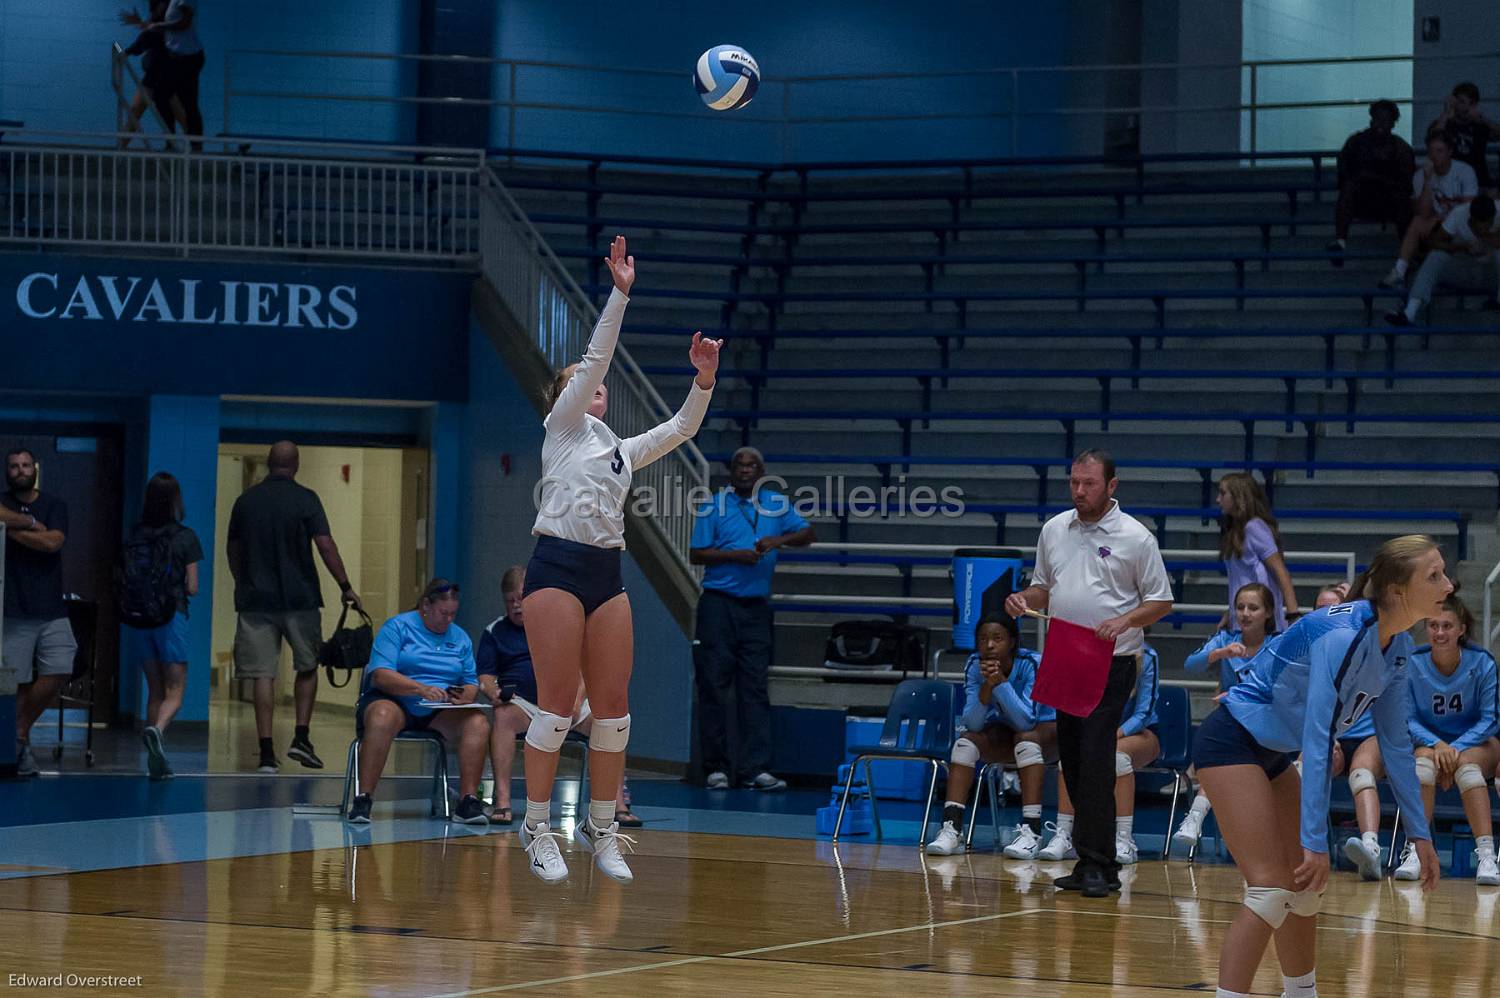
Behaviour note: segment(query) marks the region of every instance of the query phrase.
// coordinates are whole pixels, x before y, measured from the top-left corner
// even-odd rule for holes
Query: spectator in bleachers
[[[1335,240],[1328,245],[1335,266],[1341,266],[1351,223],[1356,217],[1365,220],[1396,223],[1398,231],[1404,234],[1411,220],[1412,205],[1408,192],[1415,169],[1415,157],[1411,146],[1392,131],[1401,114],[1398,106],[1391,100],[1377,100],[1369,105],[1370,127],[1351,136],[1340,151],[1337,162],[1339,191],[1335,211]]]
[[[354,798],[346,819],[352,823],[369,822],[372,800],[394,739],[402,730],[435,730],[458,755],[460,771],[460,800],[451,817],[454,822],[484,826],[488,822],[477,794],[490,732],[489,718],[475,704],[479,689],[473,646],[467,634],[453,622],[459,608],[460,590],[456,583],[436,577],[427,584],[416,608],[386,620],[377,634],[356,711],[356,731],[361,741],[359,761],[360,793]],[[423,704],[452,704],[464,709],[441,708]]]
[[[163,31],[168,57],[167,68],[168,85],[181,104],[184,112],[186,134],[202,138],[203,122],[199,101],[199,81],[205,62],[204,50],[195,29],[196,10],[194,5],[182,0],[169,0],[163,17],[156,19],[156,7],[152,7],[152,20],[146,21],[134,10],[123,12],[120,17],[125,23],[140,27],[143,31],[158,30]],[[195,151],[201,151],[201,141],[192,144]]]
[[[175,133],[177,122],[186,120],[180,101],[176,100],[171,87],[170,54],[166,47],[164,29],[157,27],[139,31],[136,38],[124,51],[127,56],[139,56],[142,70],[141,82],[127,111],[125,130],[132,133],[140,130],[140,121],[149,107],[155,106],[166,132]],[[164,21],[169,0],[152,0],[150,7],[150,22]],[[129,16],[134,12],[122,12],[121,19],[124,23],[130,23]],[[131,139],[122,137],[119,142],[121,148],[127,147]]]
[[[1009,858],[1034,859],[1040,842],[1045,763],[1056,758],[1056,711],[1031,699],[1039,661],[1035,653],[1020,646],[1018,623],[1006,613],[993,611],[984,615],[976,629],[976,650],[967,660],[965,672],[965,705],[962,717],[963,731],[952,748],[941,832],[925,849],[929,854],[948,855],[964,851],[964,814],[979,761],[1013,764],[1019,769],[1022,795],[1022,821],[1003,853]]]
[[[1470,202],[1479,192],[1478,180],[1473,168],[1453,157],[1453,137],[1442,128],[1434,126],[1426,136],[1427,161],[1412,177],[1413,217],[1404,234],[1398,257],[1392,269],[1378,284],[1384,288],[1403,288],[1410,265],[1428,238],[1457,206]]]
[[[273,748],[275,686],[282,642],[292,649],[296,725],[288,755],[308,768],[324,767],[310,740],[310,722],[318,688],[317,649],[321,641],[321,589],[310,551],[315,547],[326,568],[340,588],[344,604],[362,608],[331,533],[322,503],[315,492],[294,482],[300,463],[298,448],[287,440],[272,445],[267,458],[268,477],[239,496],[233,505],[227,531],[226,560],[235,582],[234,602],[237,618],[233,654],[237,676],[254,680],[255,715],[259,747],[258,772],[275,773],[280,767]]]
[[[1488,195],[1480,195],[1470,203],[1456,206],[1438,227],[1433,228],[1426,240],[1428,253],[1413,282],[1404,307],[1387,312],[1385,318],[1392,326],[1405,327],[1415,323],[1424,307],[1429,303],[1438,285],[1449,272],[1456,260],[1461,258],[1484,259],[1500,264],[1500,257],[1495,253],[1498,235],[1495,231],[1496,204]],[[1493,294],[1485,303],[1491,310],[1500,306]]]
[[[155,781],[174,776],[165,754],[163,735],[182,703],[187,673],[189,600],[197,594],[199,582],[198,564],[204,556],[197,534],[182,523],[184,509],[179,480],[167,472],[157,472],[147,484],[141,518],[127,543],[121,601],[152,604],[166,597],[176,612],[167,623],[151,628],[127,629],[136,645],[148,689],[146,724],[142,736],[148,755],[148,775]],[[156,577],[159,564],[167,568],[166,574]],[[165,592],[141,591],[162,588]]]
[[[771,759],[768,677],[774,648],[773,613],[769,596],[779,547],[806,547],[815,541],[815,531],[796,511],[787,497],[764,483],[764,460],[757,448],[741,447],[730,460],[730,484],[696,511],[689,555],[692,564],[706,566],[697,611],[694,650],[701,755],[708,789],[726,789],[739,784],[763,791],[784,791],[787,783],[769,772]],[[731,694],[737,699],[738,746],[729,745],[727,709]]]
[[[1487,160],[1487,146],[1490,141],[1500,137],[1500,126],[1484,116],[1480,108],[1480,91],[1474,83],[1465,81],[1457,84],[1445,100],[1443,110],[1431,127],[1445,129],[1452,139],[1454,159],[1472,167],[1481,189],[1492,192],[1492,182]]]
[[[1247,583],[1236,592],[1234,602],[1234,627],[1220,630],[1186,659],[1185,667],[1188,672],[1200,672],[1217,663],[1219,670],[1219,693],[1216,700],[1239,682],[1268,638],[1276,633],[1273,620],[1274,598],[1269,588],[1259,583]],[[1173,836],[1173,840],[1184,848],[1190,848],[1201,836],[1204,822],[1211,806],[1207,796],[1199,788],[1187,813]]]
[[[9,451],[5,457],[7,490],[0,494],[0,522],[6,526],[3,609],[3,644],[0,648],[0,662],[19,685],[16,697],[17,776],[30,777],[39,772],[28,738],[35,722],[53,703],[72,675],[77,647],[63,598],[62,551],[70,525],[66,502],[38,489],[38,465],[31,451],[23,447]]]
[[[1160,755],[1160,741],[1157,732],[1158,717],[1156,707],[1159,691],[1159,657],[1154,649],[1147,645],[1143,648],[1135,692],[1127,702],[1116,736],[1114,797],[1116,814],[1115,859],[1122,866],[1135,864],[1138,859],[1138,848],[1133,837],[1133,818],[1135,807],[1135,769],[1152,764]],[[1058,774],[1058,813],[1053,837],[1039,855],[1044,859],[1054,861],[1077,858],[1071,836],[1075,816],[1064,775]]]
[[[1231,605],[1242,588],[1252,582],[1263,584],[1271,591],[1274,600],[1273,631],[1285,630],[1288,618],[1300,613],[1292,580],[1285,562],[1278,524],[1264,490],[1251,473],[1233,472],[1223,476],[1218,485],[1217,504],[1221,512],[1219,549],[1226,566],[1228,581],[1228,598]],[[1223,625],[1229,623],[1227,613]]]
[[[1464,602],[1455,593],[1446,600],[1442,611],[1427,621],[1429,644],[1416,649],[1407,666],[1411,703],[1410,729],[1415,744],[1416,762],[1427,818],[1431,824],[1436,792],[1458,786],[1465,814],[1474,835],[1477,885],[1500,886],[1500,867],[1496,861],[1488,777],[1500,762],[1500,716],[1497,712],[1497,675],[1495,659],[1486,650],[1468,641],[1476,622]],[[1420,860],[1409,844],[1394,875],[1397,880],[1415,881],[1420,878]]]
[[[1321,587],[1315,599],[1314,610],[1322,609],[1326,607],[1338,605],[1346,600],[1349,587],[1347,581]]]

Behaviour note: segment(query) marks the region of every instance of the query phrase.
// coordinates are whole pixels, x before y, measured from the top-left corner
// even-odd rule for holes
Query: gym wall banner
[[[466,401],[470,274],[389,269],[152,260],[55,254],[0,254],[0,309],[7,360],[0,368],[0,389],[185,394],[233,394]]]

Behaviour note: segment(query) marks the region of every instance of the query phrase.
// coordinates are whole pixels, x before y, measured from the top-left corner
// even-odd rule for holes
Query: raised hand
[[[627,255],[626,238],[617,235],[612,242],[609,255],[604,262],[610,271],[615,287],[623,294],[628,294],[635,279],[635,265],[633,256]]]
[[[690,360],[693,366],[700,374],[700,384],[705,375],[711,384],[702,387],[710,387],[718,367],[720,351],[724,341],[704,337],[701,331],[694,334],[690,350]]]

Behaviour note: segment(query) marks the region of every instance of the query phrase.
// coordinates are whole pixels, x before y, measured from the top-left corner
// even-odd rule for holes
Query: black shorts
[[[1346,774],[1352,763],[1355,751],[1365,742],[1366,738],[1341,738],[1337,740],[1338,747],[1342,750],[1344,758],[1344,768]]]
[[[360,695],[356,705],[355,721],[357,737],[362,737],[364,728],[364,714],[369,704],[377,700],[387,700],[394,703],[402,709],[406,721],[403,731],[420,731],[427,730],[437,715],[437,710],[422,716],[414,715],[406,710],[405,706],[398,698],[374,689],[367,689]]]
[[[1267,748],[1258,743],[1251,732],[1238,721],[1227,707],[1221,705],[1212,712],[1199,727],[1193,741],[1193,764],[1198,771],[1216,767],[1235,765],[1254,765],[1260,767],[1270,780],[1274,780],[1292,766],[1296,753],[1282,752]]]
[[[526,569],[523,598],[544,589],[558,589],[574,595],[583,606],[586,617],[604,603],[624,592],[621,570],[621,548],[602,548],[541,534]]]

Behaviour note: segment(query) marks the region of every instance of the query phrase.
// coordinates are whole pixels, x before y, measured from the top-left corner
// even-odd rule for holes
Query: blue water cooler
[[[994,548],[969,548],[955,550],[952,566],[952,576],[954,584],[954,617],[952,641],[954,649],[973,650],[975,646],[975,633],[979,620],[990,611],[1003,611],[1006,598],[1021,587],[1023,564],[1022,553],[1014,549]]]

